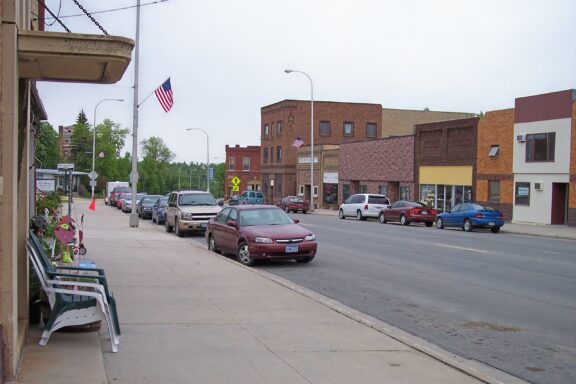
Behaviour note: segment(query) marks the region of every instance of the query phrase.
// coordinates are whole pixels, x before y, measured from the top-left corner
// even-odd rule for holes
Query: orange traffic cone
[[[91,201],[90,205],[89,206],[89,210],[95,211],[95,199],[94,197]]]

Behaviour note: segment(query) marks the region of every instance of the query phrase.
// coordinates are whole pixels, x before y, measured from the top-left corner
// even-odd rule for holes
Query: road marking
[[[435,246],[450,248],[455,249],[464,250],[473,252],[484,253],[488,253],[488,251],[470,248],[461,247],[457,246],[454,246],[446,244],[440,244],[436,243]]]

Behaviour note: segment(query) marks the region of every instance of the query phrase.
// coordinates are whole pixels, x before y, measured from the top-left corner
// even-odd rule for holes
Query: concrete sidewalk
[[[502,228],[500,233],[509,233],[556,238],[576,240],[576,227],[565,225],[548,225],[528,224],[512,223],[506,222]],[[338,217],[338,211],[336,210],[318,209],[313,212],[313,214],[328,215]]]
[[[425,383],[429,384],[518,383],[522,381],[474,362],[456,356],[330,299],[255,268],[247,268],[228,258],[211,253],[189,238],[182,239],[164,232],[163,227],[141,222],[138,228],[129,228],[128,216],[98,201],[96,212],[86,211],[89,201],[78,200],[75,217],[85,213],[84,238],[88,253],[84,258],[105,269],[118,303],[122,332],[118,353],[112,353],[106,331],[80,334],[55,333],[45,347],[37,346],[41,333],[34,328],[29,335],[17,383],[27,384],[110,383],[230,383],[242,384],[355,383]]]

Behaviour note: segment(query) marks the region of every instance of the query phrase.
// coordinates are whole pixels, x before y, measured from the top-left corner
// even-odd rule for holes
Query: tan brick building
[[[513,160],[514,128],[514,108],[488,112],[478,121],[477,160],[476,200],[501,211],[504,215],[505,220],[512,220],[513,194]]]
[[[474,113],[458,112],[449,112],[422,110],[415,110],[395,109],[383,108],[382,113],[382,127],[381,138],[397,136],[413,135],[415,133],[414,126],[420,124],[451,120],[454,120],[474,117]]]

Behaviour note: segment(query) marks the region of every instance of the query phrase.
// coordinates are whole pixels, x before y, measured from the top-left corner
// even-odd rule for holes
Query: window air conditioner
[[[526,140],[526,135],[524,134],[520,134],[516,136],[516,141],[519,142],[525,142]]]
[[[541,182],[538,182],[534,184],[534,187],[536,191],[541,191],[543,190],[543,186]]]

